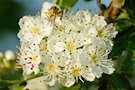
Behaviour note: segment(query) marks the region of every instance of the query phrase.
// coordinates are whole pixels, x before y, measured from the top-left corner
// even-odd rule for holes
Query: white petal
[[[84,73],[82,76],[85,80],[90,81],[94,81],[95,79],[95,75],[92,73]]]
[[[113,73],[115,69],[112,67],[106,67],[102,66],[100,67],[103,72],[107,74],[112,74]]]
[[[92,65],[90,65],[91,68],[93,73],[95,74],[97,78],[100,78],[103,72],[102,71],[99,67]]]

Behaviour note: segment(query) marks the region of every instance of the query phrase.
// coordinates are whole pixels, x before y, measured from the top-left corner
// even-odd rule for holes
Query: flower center
[[[97,64],[99,60],[98,56],[94,54],[91,56],[90,57],[91,61],[89,62],[92,63]]]
[[[100,37],[104,37],[106,34],[103,29],[97,31],[97,36]]]
[[[56,73],[57,68],[54,64],[50,64],[47,66],[47,70],[49,74],[53,74]]]
[[[80,76],[80,72],[79,69],[73,69],[72,71],[72,75],[75,77],[79,77]]]
[[[32,62],[35,63],[36,61],[36,56],[32,56]]]
[[[47,45],[42,39],[41,44],[41,49],[42,51],[47,50]]]
[[[63,21],[62,20],[62,25],[60,29],[58,30],[62,32],[66,30],[66,27],[63,25],[65,25]]]
[[[73,52],[76,48],[75,44],[72,42],[68,42],[66,45],[66,51],[71,52]]]
[[[41,34],[40,29],[39,27],[34,27],[33,26],[32,31],[34,35]]]

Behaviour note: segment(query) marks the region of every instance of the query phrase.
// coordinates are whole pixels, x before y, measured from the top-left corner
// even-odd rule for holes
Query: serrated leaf
[[[79,83],[75,84],[75,85],[68,88],[69,87],[63,87],[58,90],[81,90],[81,83]]]
[[[55,3],[61,7],[61,9],[66,9],[67,11],[73,7],[77,2],[79,0],[55,0],[54,3]]]

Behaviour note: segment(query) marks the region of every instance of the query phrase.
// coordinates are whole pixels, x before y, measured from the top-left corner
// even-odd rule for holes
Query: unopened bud
[[[13,51],[9,50],[8,49],[5,53],[5,59],[8,60],[15,60],[15,55]]]

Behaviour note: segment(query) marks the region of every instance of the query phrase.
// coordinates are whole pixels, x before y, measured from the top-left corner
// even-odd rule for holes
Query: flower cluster
[[[34,16],[25,16],[21,18],[19,22],[20,30],[18,34],[18,36],[20,40],[20,49],[19,47],[20,52],[17,57],[18,61],[18,67],[22,68],[24,77],[26,78],[32,73],[39,74],[37,73],[42,73],[43,75],[41,81],[42,83],[42,81],[51,86],[55,85],[56,81],[62,84],[67,87],[74,85],[74,83],[80,81],[84,82],[84,80],[89,81],[94,81],[96,77],[97,78],[101,77],[103,73],[110,74],[112,74],[115,70],[112,63],[111,59],[109,59],[108,55],[111,51],[114,43],[115,42],[111,39],[115,38],[117,33],[118,33],[115,29],[114,24],[107,24],[106,19],[102,16],[97,15],[99,14],[92,15],[91,12],[85,10],[81,10],[76,13],[71,12],[69,13],[65,13],[65,9],[64,11],[60,9],[60,7],[56,5],[51,3],[45,2],[43,5],[41,13]]]

